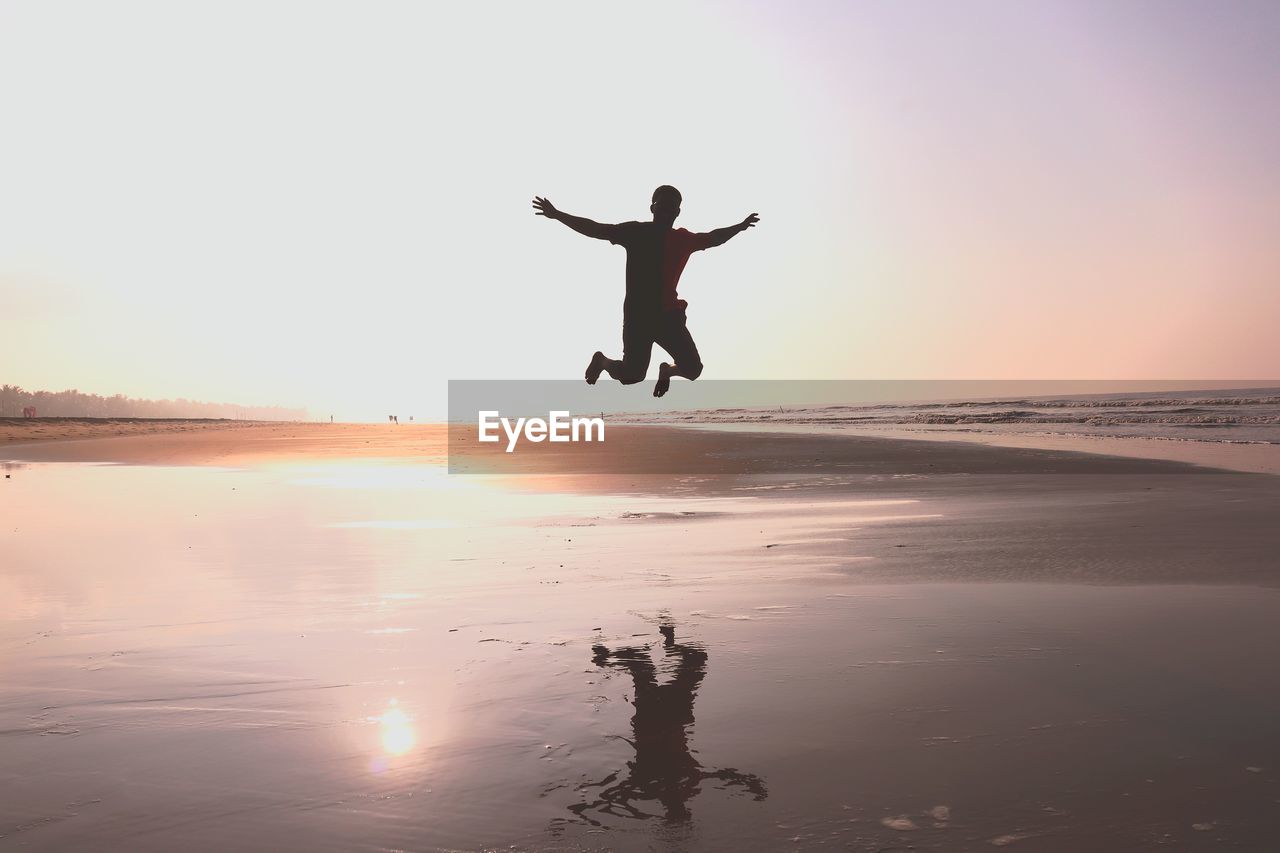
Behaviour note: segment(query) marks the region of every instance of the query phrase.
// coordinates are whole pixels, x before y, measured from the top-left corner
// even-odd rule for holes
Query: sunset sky
[[[645,218],[653,187],[669,182],[684,191],[683,227],[707,231],[759,211],[761,226],[691,260],[680,287],[710,378],[954,378],[1269,379],[1280,375],[1280,106],[1280,4],[1272,2],[965,2],[695,3],[0,3],[0,380],[42,389],[304,406],[320,417],[371,418],[436,408],[449,378],[576,378],[595,348],[619,355],[624,251],[532,215],[533,194],[601,222]]]

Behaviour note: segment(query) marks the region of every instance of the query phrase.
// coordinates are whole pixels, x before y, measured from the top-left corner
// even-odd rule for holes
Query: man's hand
[[[722,245],[737,234],[755,226],[759,219],[758,214],[752,213],[739,223],[732,226],[728,226],[699,235],[704,241],[700,248],[711,248]]]
[[[533,206],[536,214],[561,222],[573,230],[586,236],[598,239],[613,239],[617,231],[617,226],[611,225],[603,225],[587,218],[571,215],[556,209],[548,199],[541,197],[534,197]]]
[[[533,205],[536,215],[544,216],[553,219],[557,219],[562,215],[547,198],[535,197],[533,200]]]

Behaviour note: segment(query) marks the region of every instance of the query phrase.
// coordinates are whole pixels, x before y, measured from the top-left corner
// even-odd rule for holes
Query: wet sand
[[[973,444],[1010,448],[1028,448],[1042,450],[1080,452],[1097,455],[1183,462],[1203,467],[1254,473],[1280,474],[1280,445],[1254,442],[1231,442],[1184,440],[1148,437],[1112,437],[1083,434],[1067,435],[1048,433],[1007,433],[959,428],[909,428],[897,426],[829,427],[818,425],[775,425],[767,428],[776,433],[857,436]],[[715,429],[752,432],[751,428],[735,425],[718,425]]]
[[[1280,831],[1280,684],[1278,478],[1166,461],[944,443],[639,428],[610,434],[609,454],[586,461],[557,452],[522,458],[519,478],[446,474],[441,428],[302,424],[3,445],[0,545],[0,744],[0,849],[247,850],[806,850],[1266,850]],[[661,447],[680,458],[681,473],[644,464]],[[512,464],[472,453],[473,470]]]

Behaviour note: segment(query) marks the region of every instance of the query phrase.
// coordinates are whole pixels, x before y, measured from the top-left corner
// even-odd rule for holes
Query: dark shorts
[[[685,310],[650,315],[638,314],[624,316],[623,335],[623,364],[627,372],[641,376],[647,372],[651,358],[652,348],[655,343],[671,356],[675,365],[694,375],[701,371],[702,363],[696,346],[687,328]]]

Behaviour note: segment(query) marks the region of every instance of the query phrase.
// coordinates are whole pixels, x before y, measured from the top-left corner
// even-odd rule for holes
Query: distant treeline
[[[108,397],[84,393],[74,389],[57,392],[41,391],[27,391],[18,386],[5,384],[0,387],[0,417],[21,417],[25,407],[35,407],[37,416],[46,417],[157,418],[209,418],[263,420],[307,420],[307,410],[270,406],[244,406],[235,404],[199,402],[183,398],[158,400],[139,399],[118,395]]]

